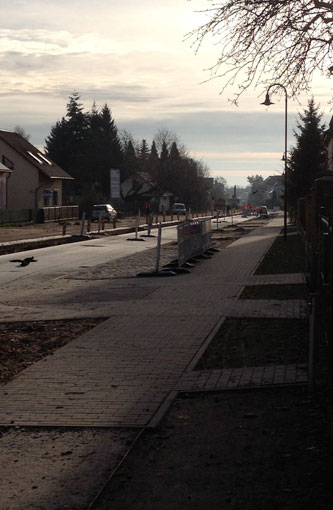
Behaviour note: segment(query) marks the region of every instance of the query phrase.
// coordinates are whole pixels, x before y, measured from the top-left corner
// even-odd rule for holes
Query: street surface
[[[15,253],[0,256],[0,284],[2,287],[11,283],[18,281],[22,282],[35,276],[42,276],[46,279],[52,278],[68,272],[76,270],[81,267],[87,268],[114,261],[118,259],[156,247],[157,241],[157,229],[152,230],[153,237],[141,237],[146,231],[138,232],[138,239],[144,239],[144,241],[127,241],[135,238],[135,233],[130,233],[114,236],[105,236],[90,240]],[[177,240],[177,229],[174,225],[173,227],[166,227],[162,229],[162,245]],[[38,262],[31,263],[25,267],[19,267],[18,263],[11,262],[11,260],[20,259],[33,256]]]

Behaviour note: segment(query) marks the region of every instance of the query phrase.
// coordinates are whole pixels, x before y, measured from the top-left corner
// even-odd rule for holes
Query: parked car
[[[186,215],[186,208],[184,203],[174,203],[171,210],[171,214],[180,215]]]
[[[109,221],[111,221],[117,217],[117,211],[109,204],[95,204],[97,205],[93,205],[92,215],[91,219],[93,220],[91,221],[98,221],[99,219]]]
[[[268,210],[266,206],[260,206],[258,209],[258,215],[262,217],[266,217],[267,219],[268,215]]]

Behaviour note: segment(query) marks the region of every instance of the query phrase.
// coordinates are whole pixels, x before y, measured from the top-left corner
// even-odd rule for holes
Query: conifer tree
[[[324,145],[324,136],[325,126],[321,124],[322,115],[319,111],[319,107],[315,105],[313,97],[308,103],[308,107],[304,110],[303,114],[298,114],[298,119],[294,133],[296,140],[296,145],[291,149],[288,167],[288,180],[287,196],[289,204],[292,208],[296,208],[297,204],[297,199],[304,196],[310,192],[313,185],[314,180],[322,175],[326,168],[326,153]]]
[[[159,157],[155,141],[153,140],[150,151],[147,163],[147,170],[149,173],[154,184],[156,184],[158,176],[159,166]]]
[[[46,149],[51,158],[66,170],[75,180],[70,183],[71,189],[69,193],[79,195],[86,193],[97,192],[106,199],[110,198],[110,168],[120,168],[122,161],[122,153],[116,126],[107,104],[105,104],[100,112],[94,102],[90,113],[84,113],[78,92],[74,92],[69,98],[66,117],[59,121],[52,127],[50,135],[46,140]]]
[[[143,139],[139,147],[138,152],[138,156],[139,160],[144,161],[146,161],[149,157],[149,151],[147,143],[145,139]]]
[[[166,162],[168,158],[169,154],[168,148],[166,143],[167,142],[163,141],[161,150],[160,157],[161,162]]]
[[[46,140],[46,149],[51,158],[58,164],[64,168],[75,180],[68,183],[66,191],[72,193],[80,193],[83,186],[87,179],[86,154],[86,149],[88,130],[88,116],[83,112],[83,108],[80,102],[80,97],[77,92],[73,92],[67,104],[67,109],[66,118],[62,118],[51,130],[50,136]]]
[[[125,181],[129,177],[134,174],[138,171],[138,161],[132,139],[128,139],[125,143],[123,147],[123,162],[121,176],[121,182]]]
[[[158,158],[158,153],[155,141],[153,140],[150,151],[149,159],[154,160]]]
[[[105,104],[102,109],[100,116],[101,134],[98,149],[101,155],[102,162],[101,175],[101,183],[102,189],[106,190],[109,189],[110,176],[110,168],[121,168],[123,157],[117,128],[113,119],[112,114],[107,104]]]
[[[174,141],[171,146],[169,155],[170,159],[174,161],[179,159],[180,157],[180,153],[177,146],[177,143]]]

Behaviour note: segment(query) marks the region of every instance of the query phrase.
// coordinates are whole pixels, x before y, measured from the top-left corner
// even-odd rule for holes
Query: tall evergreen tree
[[[59,121],[52,127],[50,135],[46,140],[46,149],[52,159],[70,173],[76,179],[72,184],[71,194],[83,195],[81,193],[97,193],[105,199],[110,199],[110,168],[120,168],[122,161],[122,152],[116,126],[106,103],[100,112],[94,102],[90,113],[84,113],[79,94],[75,91],[69,98],[66,117]]]
[[[173,162],[180,159],[180,153],[177,146],[177,143],[174,141],[171,146],[170,149],[169,157],[173,160]]]
[[[161,149],[160,158],[161,162],[166,162],[168,158],[169,154],[168,147],[167,148],[167,143],[164,141],[163,141]]]
[[[108,189],[110,180],[109,177],[111,168],[121,168],[123,157],[120,142],[118,135],[118,131],[110,110],[107,104],[105,104],[102,109],[100,116],[101,126],[101,135],[99,149],[102,155],[102,167],[101,184],[103,189]]]
[[[123,162],[121,176],[121,180],[122,182],[132,175],[138,171],[138,165],[139,167],[138,161],[132,139],[128,139],[125,143],[123,150]]]
[[[88,116],[83,112],[83,108],[80,102],[80,97],[77,92],[73,92],[67,104],[67,109],[66,118],[62,118],[51,130],[50,136],[46,138],[46,149],[51,158],[62,167],[64,167],[75,180],[67,183],[67,190],[71,193],[80,193],[87,179],[88,168],[86,166],[86,146],[88,131]]]
[[[155,142],[154,139],[151,145],[150,151],[147,163],[147,170],[151,177],[152,181],[156,184],[158,176],[159,164],[159,157]]]
[[[309,193],[313,185],[314,180],[322,175],[326,168],[326,151],[324,145],[324,136],[325,126],[321,124],[322,115],[319,111],[319,107],[315,105],[314,98],[309,100],[308,105],[303,114],[298,114],[297,128],[294,132],[296,139],[296,145],[291,149],[290,154],[287,184],[288,182],[287,195],[289,204],[292,208],[296,208],[298,198],[302,197]]]
[[[158,153],[155,141],[153,140],[150,151],[149,158],[152,160],[156,160],[158,157]]]
[[[143,139],[139,147],[138,152],[138,156],[139,160],[144,161],[148,160],[149,156],[149,151],[147,143],[145,139]]]
[[[50,135],[46,139],[45,143],[45,148],[51,159],[59,165],[70,172],[70,169],[68,165],[68,155],[70,151],[70,140],[69,133],[67,129],[67,120],[63,117],[61,121],[57,121],[55,125],[51,129]]]

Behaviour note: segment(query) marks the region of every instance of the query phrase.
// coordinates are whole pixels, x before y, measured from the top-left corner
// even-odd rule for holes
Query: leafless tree
[[[154,136],[154,140],[158,151],[160,152],[162,148],[163,143],[165,143],[168,151],[174,141],[176,143],[181,156],[185,156],[187,152],[185,146],[181,143],[178,135],[171,131],[167,128],[160,128]]]
[[[240,95],[250,87],[261,85],[266,87],[275,82],[284,85],[292,97],[296,97],[303,91],[308,91],[315,71],[319,71],[328,76],[333,74],[332,50],[333,32],[333,1],[309,0],[228,0],[221,2],[207,0],[212,6],[203,11],[208,15],[208,21],[185,36],[192,40],[197,52],[208,35],[214,36],[221,48],[220,57],[210,69],[212,78],[222,78],[222,92],[230,85],[236,86],[233,102],[237,104]]]

